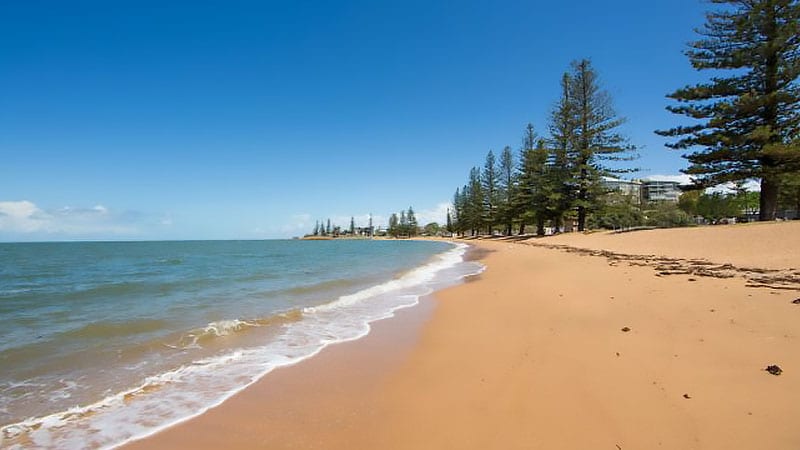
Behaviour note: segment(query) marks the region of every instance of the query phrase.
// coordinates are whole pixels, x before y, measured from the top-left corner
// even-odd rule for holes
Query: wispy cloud
[[[312,225],[312,218],[310,214],[304,213],[292,215],[287,223],[280,227],[279,231],[283,234],[304,234],[310,232]]]
[[[250,230],[251,237],[262,239],[269,238],[283,238],[293,236],[302,236],[312,231],[314,222],[311,215],[306,213],[290,215],[283,223],[277,223],[264,226],[257,226]]]
[[[735,187],[736,187],[734,183],[726,183],[721,185],[715,186],[707,189],[706,192],[720,192],[724,194],[731,193],[735,192]],[[747,191],[752,192],[760,192],[760,182],[753,180],[748,180],[743,186]]]
[[[422,226],[432,222],[436,222],[443,226],[446,222],[447,209],[451,208],[451,202],[441,202],[432,208],[422,210],[416,213],[418,223]]]
[[[0,203],[0,231],[27,233],[38,231],[47,227],[50,216],[40,209],[33,203],[29,201],[5,201]]]
[[[78,207],[66,206],[54,209],[45,209],[28,200],[0,201],[0,239],[48,239],[77,238],[81,239],[132,238],[140,236],[149,219],[145,214],[134,211],[118,211],[99,204],[91,207]],[[161,219],[162,224],[170,219]]]
[[[675,181],[683,185],[692,185],[694,177],[686,174],[680,174],[678,175],[654,175],[643,178],[644,180],[661,181]],[[714,192],[729,193],[734,192],[735,185],[732,183],[726,183],[706,189],[706,192]],[[743,185],[749,192],[756,192],[760,191],[760,185],[758,181],[754,180],[749,180]]]
[[[683,185],[689,185],[693,184],[693,178],[689,175],[685,174],[671,175],[663,175],[658,174],[649,176],[643,178],[643,180],[648,181],[666,181],[677,182]]]

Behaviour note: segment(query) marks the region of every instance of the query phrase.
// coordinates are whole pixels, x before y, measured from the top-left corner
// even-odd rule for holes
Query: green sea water
[[[390,316],[395,309],[415,305],[420,297],[480,270],[478,264],[463,261],[464,246],[440,242],[351,240],[333,241],[218,241],[39,243],[0,244],[0,447],[83,448],[111,447],[152,433],[197,414],[222,401],[276,367],[311,357],[328,344],[357,338],[369,332],[369,322]]]

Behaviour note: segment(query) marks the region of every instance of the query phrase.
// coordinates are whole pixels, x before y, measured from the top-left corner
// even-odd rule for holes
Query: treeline
[[[600,86],[597,73],[589,60],[572,62],[571,69],[561,77],[561,96],[550,114],[546,136],[539,136],[531,123],[524,130],[521,147],[516,155],[511,146],[506,146],[497,158],[490,149],[482,168],[476,166],[470,171],[467,183],[456,190],[453,201],[453,211],[447,216],[451,231],[462,235],[501,232],[506,235],[525,233],[527,225],[535,225],[537,235],[544,235],[546,225],[560,230],[567,220],[577,222],[577,230],[584,231],[591,216],[599,210],[607,191],[602,183],[603,177],[634,171],[623,164],[636,158],[635,148],[617,131],[624,121],[612,108],[610,96]]]
[[[407,211],[400,211],[399,215],[394,213],[390,216],[387,230],[387,234],[393,237],[411,237],[419,235],[419,227],[413,207],[409,207]]]
[[[686,54],[695,70],[712,70],[709,80],[678,89],[666,96],[676,102],[667,111],[690,118],[690,123],[656,133],[676,139],[667,147],[689,152],[683,155],[691,164],[683,172],[693,176],[696,191],[722,184],[758,180],[760,184],[758,211],[759,220],[775,220],[785,205],[793,205],[795,215],[800,214],[800,94],[800,3],[796,0],[713,0],[720,9],[706,13],[706,23],[698,31],[700,39],[690,43]],[[612,199],[603,188],[602,177],[629,172],[615,162],[631,160],[634,150],[616,130],[624,121],[613,112],[608,95],[600,89],[595,72],[587,60],[574,62],[561,81],[561,97],[549,117],[546,137],[538,136],[530,124],[525,131],[522,147],[516,157],[510,146],[504,149],[498,158],[490,151],[482,168],[473,167],[465,185],[455,191],[452,230],[460,234],[485,232],[524,233],[527,225],[535,224],[537,234],[543,234],[545,226],[562,227],[567,220],[574,220],[580,232],[591,222],[602,223],[616,210],[635,214],[637,209],[626,206],[626,199]],[[672,215],[691,214],[673,205],[660,204],[653,212],[656,216],[665,211]],[[698,194],[698,198],[712,203],[728,202],[731,196]]]
[[[388,227],[384,229],[380,228],[376,230],[373,226],[371,215],[368,227],[356,227],[354,218],[351,216],[349,228],[344,229],[336,224],[332,225],[330,218],[326,221],[316,221],[315,225],[311,233],[307,234],[306,237],[336,237],[359,236],[371,237],[376,235],[383,236],[391,236],[396,238],[411,237],[422,235],[434,236],[440,234],[440,227],[437,223],[433,222],[421,227],[418,222],[413,207],[409,207],[407,210],[403,210],[398,213],[392,213],[389,219]]]
[[[368,228],[356,228],[354,217],[351,217],[349,227],[345,229],[337,225],[331,225],[331,220],[327,218],[327,222],[317,220],[312,232],[306,236],[327,237],[354,236],[358,234],[367,235],[372,235],[372,219],[370,215],[370,223]]]
[[[666,227],[679,227],[707,223],[711,224],[724,223],[730,219],[750,221],[758,210],[758,192],[749,192],[742,187],[730,193],[714,192],[708,193],[695,190],[684,192],[676,203],[664,201],[637,203],[630,197],[618,192],[609,193],[592,225],[597,228],[622,229],[643,226]]]

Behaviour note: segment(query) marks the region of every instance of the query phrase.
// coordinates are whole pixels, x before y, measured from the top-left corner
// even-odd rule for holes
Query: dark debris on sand
[[[800,271],[793,269],[782,270],[753,267],[738,267],[728,263],[721,264],[702,259],[675,258],[655,255],[642,255],[619,253],[603,250],[586,249],[565,245],[524,242],[524,244],[588,256],[605,257],[610,264],[615,265],[623,263],[633,266],[648,266],[654,268],[657,276],[684,275],[690,275],[690,281],[697,281],[697,277],[727,278],[740,277],[747,281],[747,287],[800,291]]]
[[[783,370],[777,365],[768,365],[764,370],[773,375],[777,376],[782,374]]]

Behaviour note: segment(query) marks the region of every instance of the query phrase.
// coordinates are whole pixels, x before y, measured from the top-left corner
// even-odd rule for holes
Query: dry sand
[[[658,259],[631,259],[630,255],[662,255],[677,259],[701,259],[737,267],[780,269],[780,276],[800,276],[800,222],[778,224],[638,232],[625,234],[568,235],[523,242],[475,241],[475,245],[489,252],[482,258],[488,269],[474,280],[438,293],[422,307],[406,311],[396,318],[377,323],[373,333],[360,341],[332,346],[313,359],[274,372],[219,407],[195,419],[135,444],[131,448],[236,448],[561,449],[800,449],[800,305],[792,303],[800,294],[789,281],[779,289],[745,287],[752,273],[725,269],[732,278],[717,278],[718,271],[659,276]],[[613,251],[630,257],[617,259],[540,246],[553,244]],[[778,377],[763,370],[774,363],[784,371]]]
[[[547,238],[549,244],[563,244],[579,247],[637,254],[656,254],[682,258],[704,258],[719,263],[729,263],[741,267],[754,267],[775,269],[800,268],[800,226],[795,222],[758,223],[690,228],[663,229],[619,234],[606,232],[589,234],[573,233],[564,234]]]

